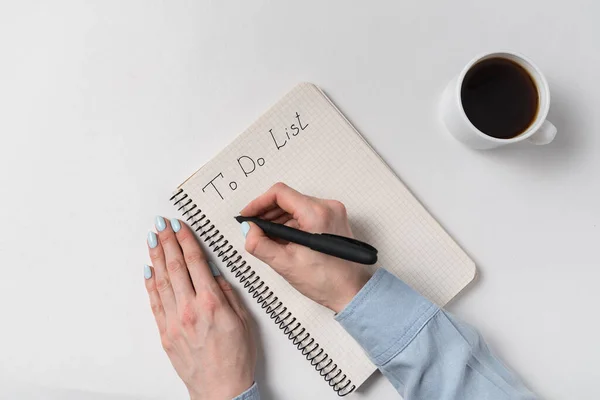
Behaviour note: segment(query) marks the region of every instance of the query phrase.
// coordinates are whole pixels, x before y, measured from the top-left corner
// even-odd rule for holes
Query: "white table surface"
[[[598,2],[588,1],[380,1],[135,1],[4,1],[0,3],[0,268],[0,373],[1,398],[185,399],[185,391],[162,352],[143,286],[142,266],[147,260],[145,237],[155,214],[175,215],[167,200],[173,188],[231,140],[300,80],[319,84],[419,198],[478,263],[479,279],[448,308],[479,329],[499,355],[544,399],[599,399],[600,322],[598,316],[600,268],[600,68]],[[531,57],[546,74],[553,96],[549,118],[560,130],[556,141],[545,147],[522,145],[486,152],[468,150],[445,133],[437,115],[438,96],[446,83],[478,52],[509,48]],[[333,399],[337,397],[263,314],[253,307],[262,340],[257,377],[265,399]],[[400,398],[380,374],[370,380],[355,398],[376,399]]]

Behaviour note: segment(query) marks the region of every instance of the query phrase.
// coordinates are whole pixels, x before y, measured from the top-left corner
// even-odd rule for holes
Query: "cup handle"
[[[545,120],[539,129],[531,136],[527,140],[531,143],[538,145],[543,145],[548,144],[553,141],[557,133],[557,128],[549,121]]]

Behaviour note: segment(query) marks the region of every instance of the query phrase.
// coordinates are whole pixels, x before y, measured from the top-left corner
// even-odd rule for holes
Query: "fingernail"
[[[220,271],[217,267],[212,261],[208,261],[209,266],[214,277],[219,276],[221,275]]]
[[[248,222],[245,221],[241,223],[241,231],[244,237],[246,237],[250,229],[250,226]]]
[[[156,216],[155,219],[155,225],[158,231],[163,231],[166,227],[166,223],[163,217],[161,216]]]
[[[148,235],[147,241],[150,248],[155,248],[158,244],[157,236],[156,233],[152,232],[149,232]]]
[[[170,220],[171,226],[173,230],[175,233],[179,231],[181,229],[181,225],[179,220],[174,218]]]
[[[152,271],[149,265],[144,265],[144,278],[147,280],[151,278],[152,276]]]

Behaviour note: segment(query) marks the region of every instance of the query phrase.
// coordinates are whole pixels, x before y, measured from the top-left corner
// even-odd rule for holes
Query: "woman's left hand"
[[[236,294],[214,266],[214,275],[193,233],[186,225],[174,219],[169,222],[158,216],[155,223],[158,233],[150,232],[148,236],[149,253],[154,267],[146,267],[144,273],[152,310],[158,327],[163,347],[176,371],[186,385],[192,400],[232,399],[252,386],[257,352],[250,329],[249,316]]]

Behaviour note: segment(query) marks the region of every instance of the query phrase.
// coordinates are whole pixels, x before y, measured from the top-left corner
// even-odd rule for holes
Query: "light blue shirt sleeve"
[[[371,359],[399,392],[405,400],[448,400],[452,399],[471,400],[496,400],[504,399],[531,400],[537,398],[493,354],[476,331],[429,301],[384,269],[379,269],[362,289],[336,318],[345,329],[363,348]]]
[[[260,400],[260,394],[257,386],[255,382],[251,387],[241,394],[237,396],[233,399],[231,400]]]

